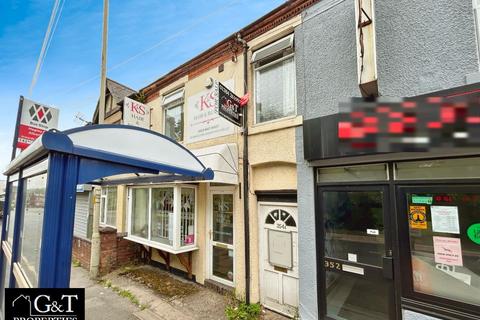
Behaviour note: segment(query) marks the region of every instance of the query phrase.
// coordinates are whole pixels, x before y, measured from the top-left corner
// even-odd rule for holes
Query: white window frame
[[[184,88],[181,88],[163,96],[162,106],[163,108],[162,113],[163,111],[163,131],[162,129],[163,134],[167,136],[166,133],[166,123],[167,117],[166,115],[168,110],[178,107],[180,107],[182,112],[182,140],[174,140],[178,142],[183,142],[185,139],[185,119],[184,115],[185,107],[185,101]],[[169,137],[173,140],[174,138]]]
[[[263,65],[256,67],[255,64],[267,59],[273,55],[280,53],[288,49],[293,48],[293,34],[290,35],[275,42],[261,49],[254,53],[252,58],[254,78],[254,125],[261,125],[284,120],[296,117],[297,113],[297,107],[296,84],[296,73],[295,56],[295,52],[293,52]],[[257,98],[256,85],[258,81],[258,72],[264,69],[281,63],[286,60],[292,58],[293,58],[294,72],[294,96],[295,94],[294,103],[294,111],[293,115],[284,116],[276,119],[260,122],[258,122],[257,115]],[[275,45],[276,43],[286,39],[286,38],[290,39],[291,45],[284,48],[261,59],[255,60],[255,55],[260,51],[267,49],[271,46]]]
[[[126,238],[132,241],[175,254],[192,251],[198,249],[197,241],[198,235],[198,187],[194,185],[182,184],[163,184],[159,185],[137,185],[128,187],[127,234]],[[173,239],[173,246],[151,240],[152,189],[155,188],[170,188],[169,187],[174,189]],[[181,210],[180,206],[181,200],[181,188],[189,188],[194,190],[195,199],[194,230],[194,241],[192,245],[181,246],[180,241],[181,217]],[[132,191],[137,188],[144,188],[148,189],[148,235],[146,239],[136,236],[132,234],[132,218],[133,212],[132,208],[133,200]]]
[[[117,216],[115,216],[115,225],[110,225],[106,223],[107,219],[108,198],[108,188],[116,188],[117,194],[117,196],[115,200],[115,211],[117,211],[118,186],[105,186],[107,187],[102,187],[100,203],[100,226],[105,227],[111,227],[116,229],[117,228],[116,223],[117,225]],[[104,202],[102,208],[102,198]],[[103,190],[105,190],[105,194],[103,194]],[[103,210],[103,215],[102,213]]]

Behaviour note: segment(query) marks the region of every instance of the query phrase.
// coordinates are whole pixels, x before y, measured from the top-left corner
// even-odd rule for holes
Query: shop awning
[[[234,185],[238,184],[238,151],[237,144],[223,144],[205,148],[191,150],[191,153],[206,167],[212,170],[214,174],[214,178],[209,180],[186,175],[173,175],[164,173],[156,174],[126,174],[109,177],[102,179],[101,185],[137,184],[167,183],[178,182],[178,183],[195,182],[206,182],[228,184]]]

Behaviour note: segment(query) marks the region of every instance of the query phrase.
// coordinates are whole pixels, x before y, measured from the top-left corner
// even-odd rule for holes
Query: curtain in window
[[[132,220],[131,233],[132,235],[146,239],[148,239],[148,217],[149,195],[149,188],[134,188],[132,191]]]
[[[117,198],[117,187],[109,187],[107,190],[107,207],[106,218],[105,223],[110,226],[116,227],[116,220]]]
[[[258,123],[277,119],[295,114],[295,102],[296,98],[295,77],[295,72],[294,57],[289,58],[256,71],[255,87],[256,103],[256,122]]]

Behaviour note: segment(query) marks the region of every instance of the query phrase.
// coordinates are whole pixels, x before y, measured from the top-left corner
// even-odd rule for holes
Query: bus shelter
[[[151,131],[136,127],[120,125],[93,125],[60,132],[56,131],[46,132],[11,162],[6,169],[7,183],[4,216],[2,228],[0,264],[0,293],[7,287],[27,287],[54,288],[69,287],[76,192],[76,185],[85,183],[100,184],[104,177],[122,174],[161,174],[174,179],[211,180],[214,174],[210,168],[206,168],[189,150],[169,138]]]

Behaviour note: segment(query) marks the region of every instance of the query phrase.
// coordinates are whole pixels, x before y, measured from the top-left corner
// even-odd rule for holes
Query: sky
[[[101,56],[103,0],[66,0],[39,77],[31,96],[28,92],[55,0],[0,0],[0,97],[2,102],[0,108],[0,171],[9,163],[19,98],[20,95],[40,103],[60,108],[59,129],[63,130],[81,125],[75,118],[75,114],[82,114],[90,121],[99,95],[99,79]],[[110,0],[107,63],[107,76],[136,90],[144,87],[176,67],[194,57],[208,48],[282,4],[285,0]]]

